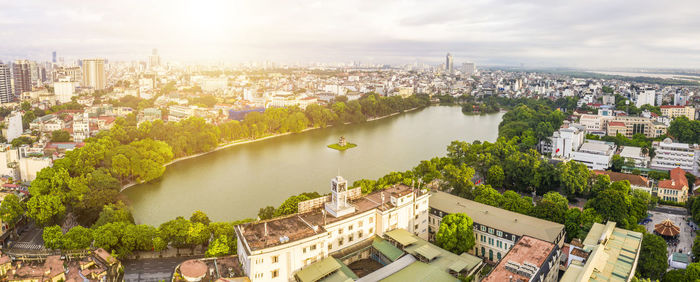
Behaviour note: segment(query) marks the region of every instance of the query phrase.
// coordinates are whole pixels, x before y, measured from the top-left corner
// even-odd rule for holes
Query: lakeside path
[[[295,134],[318,129],[320,129],[323,127],[310,127],[296,133],[290,132],[277,134],[273,134],[263,137],[255,139],[234,141],[229,143],[222,144],[218,146],[214,149],[209,151],[195,154],[188,156],[178,158],[171,161],[163,165],[166,167],[172,164],[189,159],[190,159],[205,155],[234,146],[246,144],[256,142],[287,135]],[[370,122],[398,115],[404,113],[410,112],[422,108],[416,107],[400,112],[394,113],[387,115],[379,117],[370,118],[365,121]],[[120,190],[120,193],[131,187],[143,183],[135,182],[124,184]],[[343,124],[347,125],[352,123],[348,122]],[[322,128],[333,127],[331,125]]]

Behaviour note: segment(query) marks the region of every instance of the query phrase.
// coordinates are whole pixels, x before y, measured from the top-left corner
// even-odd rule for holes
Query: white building
[[[19,154],[18,149],[13,149],[10,144],[0,144],[0,176],[7,176],[15,178],[19,178],[18,170]]]
[[[585,136],[584,128],[580,125],[574,125],[572,124],[565,128],[561,128],[553,134],[553,135],[550,139],[549,147],[543,150],[543,152],[551,152],[552,157],[569,158],[571,153],[578,150],[584,142]]]
[[[52,159],[48,157],[43,157],[43,148],[37,147],[30,147],[26,145],[19,148],[19,158],[18,167],[21,181],[30,182],[36,179],[36,174],[44,168],[52,166]]]
[[[586,133],[605,135],[607,128],[606,126],[608,121],[609,121],[615,118],[613,116],[603,115],[591,115],[585,114],[581,116],[579,122],[585,129]],[[599,112],[600,114],[600,109]]]
[[[404,229],[424,239],[428,238],[428,200],[430,196],[427,192],[416,190],[404,185],[397,185],[362,197],[360,188],[348,189],[346,180],[339,176],[332,180],[331,195],[299,203],[299,213],[281,218],[239,225],[235,229],[238,240],[238,257],[245,272],[252,281],[291,281],[295,272],[332,254],[346,249],[375,236],[380,236],[389,231],[396,229]]]
[[[635,167],[644,168],[648,167],[651,158],[647,155],[643,154],[641,147],[624,146],[620,152],[620,156],[635,163]]]
[[[73,126],[73,136],[74,142],[82,142],[90,136],[90,121],[87,113],[83,113],[85,114],[81,116],[75,114],[72,126]]]
[[[638,94],[636,102],[636,107],[640,107],[643,105],[648,104],[652,106],[655,106],[656,96],[656,94],[655,90],[647,89]]]
[[[612,158],[616,149],[615,143],[592,140],[587,140],[577,151],[571,153],[570,159],[586,165],[589,169],[598,170],[604,170],[610,167],[612,162]]]
[[[669,138],[667,138],[661,142],[655,140],[652,145],[656,156],[653,158],[650,166],[655,169],[670,170],[674,168],[679,167],[684,170],[692,173],[696,171],[698,158],[698,148],[696,144],[675,143]]]
[[[54,91],[57,98],[60,103],[67,103],[71,102],[71,98],[75,95],[75,83],[67,79],[62,79],[59,81],[53,83]]]
[[[16,138],[21,136],[23,132],[22,116],[21,112],[15,111],[10,114],[7,119],[8,120],[6,138],[8,143]]]

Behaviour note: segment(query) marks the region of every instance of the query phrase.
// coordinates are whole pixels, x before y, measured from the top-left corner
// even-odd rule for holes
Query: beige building
[[[650,118],[631,116],[616,116],[615,119],[608,122],[607,130],[608,134],[614,136],[619,132],[621,134],[628,138],[632,138],[635,134],[640,133],[649,138],[655,138],[667,133],[667,127],[662,123],[657,122]],[[625,130],[621,130],[622,124],[624,124]],[[611,130],[611,123],[613,123],[613,127]]]
[[[695,118],[695,108],[688,106],[680,106],[667,105],[659,107],[663,116],[668,116],[666,117],[674,118],[682,116],[686,116],[689,120],[694,120]]]
[[[342,251],[395,229],[404,229],[423,239],[428,239],[428,203],[429,193],[403,185],[397,185],[362,197],[360,188],[348,189],[346,180],[339,176],[331,180],[331,195],[299,203],[299,213],[285,217],[239,225],[235,229],[238,240],[238,258],[245,272],[252,281],[289,281],[297,271],[327,257],[331,254]]]
[[[671,201],[675,202],[682,203],[686,202],[688,198],[689,188],[688,182],[683,169],[676,167],[670,171],[670,179],[664,180],[659,181],[658,186],[658,197],[663,200],[667,201]]]
[[[564,225],[487,205],[466,199],[444,192],[433,192],[430,201],[430,215],[429,219],[430,237],[432,241],[439,228],[441,220],[446,214],[463,213],[473,219],[474,232],[476,239],[474,249],[469,252],[492,262],[499,262],[524,235],[552,243],[560,250],[564,243],[565,233]]]
[[[101,90],[105,89],[107,84],[107,80],[105,72],[105,59],[83,59],[82,62],[82,67],[83,87],[90,87],[95,90]]]

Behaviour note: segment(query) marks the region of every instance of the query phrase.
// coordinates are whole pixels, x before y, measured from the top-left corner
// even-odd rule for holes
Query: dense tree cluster
[[[654,234],[645,234],[642,239],[640,254],[637,269],[637,274],[642,277],[653,279],[661,279],[668,268],[668,260],[667,244],[663,238]]]
[[[686,116],[682,116],[673,119],[668,129],[668,135],[672,136],[677,142],[693,144],[697,144],[700,143],[700,121],[696,120],[689,120]]]
[[[562,124],[565,118],[565,114],[546,102],[542,102],[536,103],[533,101],[530,106],[526,105],[520,105],[511,110],[503,116],[503,119],[499,125],[499,137],[505,138],[509,140],[515,137],[520,137],[519,143],[528,148],[534,148],[538,145],[540,141],[547,140]]]
[[[193,248],[199,246],[208,247],[206,254],[210,256],[218,256],[235,254],[237,245],[234,227],[239,224],[252,221],[248,219],[234,222],[211,222],[205,213],[196,210],[189,219],[178,217],[162,224],[158,228],[147,225],[135,225],[126,205],[120,204],[107,206],[100,216],[100,220],[91,228],[85,228],[81,226],[74,227],[64,234],[59,226],[55,225],[44,228],[43,239],[47,248],[52,249],[72,250],[90,248],[91,246],[103,248],[114,253],[119,257],[125,257],[136,251],[162,251],[169,245],[179,248]]]

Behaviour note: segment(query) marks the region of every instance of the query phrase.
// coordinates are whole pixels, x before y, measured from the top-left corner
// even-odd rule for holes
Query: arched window
[[[489,260],[493,261],[493,251],[491,250],[489,250]]]
[[[485,249],[482,245],[481,250],[481,256],[485,257],[486,253],[485,254]]]
[[[501,258],[501,254],[499,251],[497,254],[497,260],[499,260],[500,262]]]

